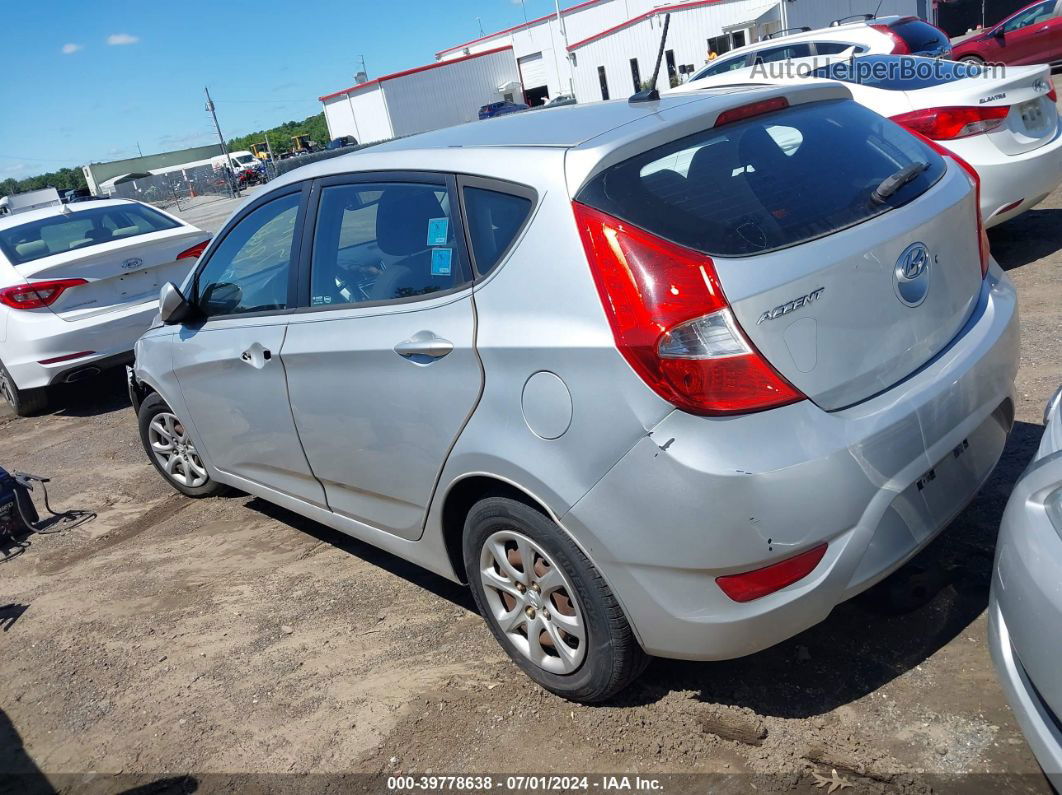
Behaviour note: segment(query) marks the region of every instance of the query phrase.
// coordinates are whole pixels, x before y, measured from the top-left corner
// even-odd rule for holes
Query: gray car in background
[[[998,539],[989,608],[989,645],[1007,698],[1035,756],[1056,789],[1062,789],[1062,387],[1052,397],[1045,410],[1045,431],[1036,455],[1016,485],[1005,510]]]
[[[989,255],[977,205],[977,179],[961,163],[857,103],[840,83],[719,89],[655,101],[591,103],[444,129],[310,165],[273,181],[225,225],[183,286],[163,289],[160,324],[139,340],[130,386],[146,455],[174,488],[203,497],[230,486],[272,501],[469,586],[493,634],[516,663],[542,686],[571,699],[600,702],[634,680],[650,655],[704,660],[738,657],[768,647],[822,620],[838,604],[881,580],[926,546],[968,503],[994,468],[1011,427],[1019,338],[1015,289]]]

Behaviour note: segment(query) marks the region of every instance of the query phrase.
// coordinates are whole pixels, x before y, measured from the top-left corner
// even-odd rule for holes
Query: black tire
[[[466,518],[463,539],[463,554],[467,577],[478,608],[499,643],[518,666],[532,679],[546,689],[569,700],[585,703],[594,703],[606,700],[632,683],[646,667],[650,659],[640,647],[620,606],[599,572],[564,531],[542,513],[523,503],[504,497],[488,497],[475,504]],[[493,534],[500,531],[516,532],[530,539],[541,548],[572,584],[586,631],[586,646],[581,663],[572,673],[558,674],[539,666],[520,650],[501,627],[491,610],[479,572],[484,545]]]
[[[20,389],[16,386],[13,379],[0,361],[0,397],[7,401],[17,416],[24,417],[33,416],[44,412],[48,405],[48,392],[47,388]]]
[[[985,62],[983,58],[975,55],[968,55],[962,56],[958,62],[972,64],[979,66],[984,66]]]
[[[149,435],[149,429],[153,420],[160,414],[167,413],[172,414],[172,410],[158,393],[151,393],[143,401],[138,412],[138,423],[141,440],[146,454],[153,465],[166,482],[178,491],[187,496],[197,498],[219,496],[228,492],[230,488],[219,483],[207,474],[205,483],[193,486],[186,485],[165,470],[152,448]]]

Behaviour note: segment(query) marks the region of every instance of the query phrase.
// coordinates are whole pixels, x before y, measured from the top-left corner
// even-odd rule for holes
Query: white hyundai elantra
[[[47,386],[75,381],[131,360],[132,344],[149,326],[158,309],[158,292],[163,283],[183,280],[210,239],[209,234],[161,210],[130,200],[106,200],[36,209],[0,218],[0,393],[20,416],[39,412],[47,406]]]
[[[1034,207],[1062,183],[1062,136],[1056,104],[1057,97],[1048,66],[983,66],[902,55],[868,55],[853,57],[804,58],[783,62],[760,63],[738,70],[694,80],[675,89],[678,93],[729,84],[780,83],[831,79],[844,82],[857,102],[932,140],[964,159],[977,171],[981,181],[980,207],[986,227],[993,227]]]

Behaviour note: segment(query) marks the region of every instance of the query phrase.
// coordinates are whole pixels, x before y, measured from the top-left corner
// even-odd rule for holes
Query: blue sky
[[[435,51],[479,36],[479,21],[487,33],[522,22],[553,10],[551,0],[489,0],[268,0],[224,2],[201,0],[41,0],[21,2],[5,2],[0,51],[4,53],[5,76],[0,82],[0,176],[22,178],[63,167],[136,155],[138,142],[144,154],[209,143],[216,139],[204,103],[203,86],[209,85],[226,138],[320,112],[317,96],[352,85],[363,54],[370,77],[433,62]]]

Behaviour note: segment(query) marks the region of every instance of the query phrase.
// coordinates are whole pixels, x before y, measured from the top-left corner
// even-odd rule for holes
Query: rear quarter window
[[[642,153],[597,175],[577,194],[577,200],[684,246],[716,256],[742,257],[784,248],[847,228],[914,200],[930,188],[947,170],[940,156],[902,128],[850,100],[837,100],[796,106],[698,133]],[[927,164],[922,172],[880,204],[870,194],[888,177],[916,162]]]
[[[464,187],[463,194],[469,235],[477,269],[480,275],[486,275],[496,266],[511,245],[530,214],[532,202],[529,198],[477,187]]]

